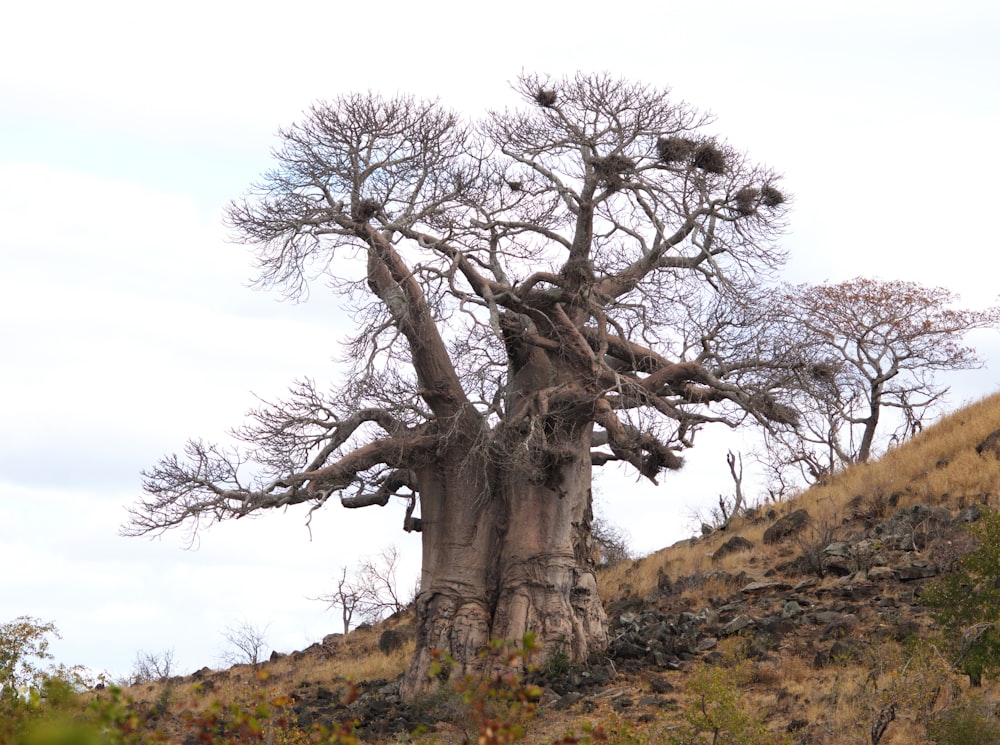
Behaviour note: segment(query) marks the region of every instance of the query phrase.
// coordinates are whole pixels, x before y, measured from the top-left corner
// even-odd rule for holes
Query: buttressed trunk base
[[[440,668],[452,677],[485,673],[503,661],[486,653],[492,640],[519,642],[527,631],[533,632],[540,652],[532,661],[537,664],[552,654],[566,654],[573,662],[583,662],[607,644],[606,616],[599,597],[595,573],[595,553],[591,530],[591,467],[588,447],[573,447],[575,454],[542,484],[531,478],[532,470],[512,467],[504,470],[483,499],[475,499],[465,488],[429,499],[422,483],[424,565],[421,588],[417,601],[417,651],[403,680],[402,695],[410,699],[439,685],[430,675],[435,657],[448,662]],[[441,508],[448,501],[464,513],[466,521]],[[576,436],[589,439],[589,427]]]

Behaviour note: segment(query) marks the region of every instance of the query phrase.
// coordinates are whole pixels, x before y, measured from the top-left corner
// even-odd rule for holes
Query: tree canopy
[[[937,373],[981,367],[981,358],[963,341],[970,330],[995,326],[1000,318],[1000,307],[977,310],[955,308],[959,297],[943,287],[927,287],[914,282],[859,277],[845,282],[780,287],[770,298],[770,309],[764,312],[775,319],[775,333],[802,361],[792,370],[796,380],[784,387],[800,416],[798,427],[791,431],[769,430],[767,439],[768,455],[774,462],[799,466],[810,482],[852,463],[867,461],[878,446],[906,439],[922,429],[924,420],[949,389],[936,379]]]
[[[472,124],[435,102],[354,94],[312,107],[304,121],[282,130],[276,165],[227,215],[237,238],[255,246],[258,285],[301,299],[320,276],[345,297],[359,324],[344,355],[355,364],[346,384],[326,394],[307,379],[296,383],[288,400],[258,408],[236,433],[251,449],[239,454],[193,440],[184,459],[169,457],[147,473],[146,490],[153,497],[132,514],[135,532],[156,530],[201,518],[220,519],[300,502],[321,503],[336,492],[345,506],[380,504],[409,485],[406,463],[432,452],[444,432],[429,425],[470,417],[503,429],[517,428],[548,410],[585,406],[603,433],[595,439],[595,461],[627,460],[648,478],[681,463],[675,452],[689,445],[698,426],[710,421],[734,422],[753,410],[753,377],[761,360],[719,360],[722,344],[704,332],[718,294],[733,302],[784,257],[776,243],[787,203],[775,175],[720,140],[700,133],[711,119],[685,104],[670,102],[666,91],[600,76],[579,76],[558,82],[529,74],[515,84],[530,108],[492,112]],[[538,380],[530,395],[510,396],[510,385],[525,357],[555,355],[579,371],[585,382]],[[356,257],[368,266],[363,276],[347,263]],[[771,407],[779,421],[791,413]],[[257,466],[244,476],[244,459]],[[709,414],[706,403],[726,404]]]
[[[530,628],[545,645],[568,644],[572,659],[582,659],[606,642],[606,621],[595,590],[590,482],[592,467],[622,461],[653,482],[664,469],[678,468],[698,429],[709,423],[739,424],[747,419],[788,427],[796,413],[781,402],[789,363],[765,345],[745,302],[784,258],[778,241],[789,201],[776,174],[707,130],[712,120],[662,89],[595,74],[557,79],[525,74],[512,85],[522,102],[469,121],[434,101],[351,93],[314,106],[300,122],[282,130],[273,168],[227,211],[229,226],[255,253],[258,285],[301,299],[321,281],[341,295],[357,326],[342,349],[351,369],[344,382],[326,391],[309,379],[296,382],[286,400],[262,404],[234,432],[243,445],[235,450],[193,439],[182,456],[169,455],[145,473],[146,498],[133,509],[128,533],[141,534],[303,503],[316,510],[335,494],[346,508],[386,504],[395,496],[408,501],[404,528],[422,531],[423,570],[417,602],[419,644],[403,691],[413,693],[423,685],[431,648],[443,649],[467,667],[490,637],[518,639]]]

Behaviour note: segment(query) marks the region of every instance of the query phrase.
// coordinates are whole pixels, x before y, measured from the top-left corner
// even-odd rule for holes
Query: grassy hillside
[[[602,571],[599,578],[609,617],[612,641],[607,657],[577,669],[556,655],[538,671],[462,695],[446,686],[439,695],[410,707],[402,704],[394,684],[413,649],[406,613],[375,629],[360,630],[252,668],[243,666],[133,687],[122,692],[144,738],[159,731],[172,742],[195,742],[192,723],[214,711],[212,701],[232,705],[229,731],[216,718],[201,741],[306,743],[317,725],[327,728],[324,742],[349,742],[352,736],[331,734],[341,722],[357,722],[360,742],[513,742],[502,715],[525,727],[524,743],[599,741],[616,743],[703,742],[861,744],[992,742],[1000,685],[988,678],[976,689],[953,668],[950,647],[919,600],[924,587],[952,567],[957,557],[975,546],[964,526],[978,515],[972,506],[1000,507],[1000,456],[975,450],[1000,424],[1000,394],[950,415],[873,463],[854,467],[788,501],[759,507],[734,520],[726,531],[692,539]],[[236,710],[250,711],[261,703],[273,713],[258,729],[238,730]],[[395,629],[404,645],[386,654],[378,649],[386,629]],[[775,538],[784,517],[807,514],[797,531]],[[104,690],[93,696],[106,702],[111,694]],[[481,719],[494,716],[489,733]]]

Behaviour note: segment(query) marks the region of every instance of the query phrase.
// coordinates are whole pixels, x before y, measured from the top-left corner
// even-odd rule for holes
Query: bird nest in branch
[[[540,89],[535,94],[535,100],[539,106],[546,108],[553,108],[557,100],[557,95],[555,91],[550,89]]]
[[[809,365],[808,371],[811,378],[822,383],[831,383],[835,381],[838,370],[838,366],[833,362],[822,362]]]
[[[765,207],[773,208],[778,206],[784,202],[785,198],[781,191],[769,185],[766,185],[760,190],[761,202]]]
[[[695,150],[696,144],[694,141],[688,138],[674,136],[670,137],[660,137],[657,142],[657,152],[660,160],[666,163],[673,163],[687,160]]]
[[[700,145],[695,149],[692,162],[694,166],[713,174],[721,174],[725,173],[726,167],[725,158],[722,152],[715,144],[708,142]]]
[[[748,186],[739,190],[735,195],[736,210],[740,215],[747,216],[753,215],[757,211],[758,199],[760,195],[760,191],[753,187]]]
[[[356,219],[363,221],[367,221],[375,217],[379,213],[381,206],[377,201],[370,199],[363,199],[356,205],[355,214]]]
[[[596,175],[602,178],[606,179],[626,173],[631,172],[635,170],[635,162],[631,159],[625,156],[618,154],[602,157],[593,159],[593,167]]]
[[[614,190],[620,189],[624,182],[623,176],[634,171],[636,166],[634,160],[619,154],[596,158],[591,162],[595,174],[609,189]]]
[[[751,403],[761,415],[774,423],[794,426],[798,423],[800,416],[798,411],[790,406],[779,402],[771,395],[767,393],[762,393],[755,396],[751,399]]]

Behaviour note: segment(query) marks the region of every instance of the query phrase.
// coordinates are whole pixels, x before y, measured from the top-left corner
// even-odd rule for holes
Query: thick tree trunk
[[[430,676],[436,653],[443,653],[450,662],[443,668],[452,676],[486,672],[496,661],[483,654],[492,639],[519,641],[531,630],[541,648],[536,664],[552,653],[563,653],[579,663],[607,645],[606,618],[597,590],[592,523],[590,439],[590,422],[550,433],[545,448],[519,446],[523,456],[497,459],[490,465],[470,460],[468,447],[453,448],[420,476],[423,561],[421,587],[416,604],[417,649],[402,683],[402,695],[410,699],[438,685]]]
[[[553,466],[546,483],[538,483],[523,469],[513,469],[504,475],[503,496],[508,528],[503,537],[499,559],[499,588],[492,631],[496,638],[518,640],[528,631],[533,631],[542,646],[542,656],[564,651],[575,662],[584,661],[607,644],[606,616],[598,594],[595,572],[595,547],[591,534],[592,513],[591,492],[590,429],[587,425],[574,435],[575,442],[561,443],[572,448],[568,463]]]
[[[453,675],[476,674],[484,669],[485,661],[478,655],[491,641],[492,613],[495,595],[495,558],[497,554],[496,503],[492,496],[485,467],[468,458],[468,449],[453,448],[447,453],[442,453],[438,462],[418,473],[421,490],[422,569],[420,587],[416,601],[416,652],[404,677],[400,693],[411,699],[436,685],[430,676],[435,653],[443,653],[453,661],[446,671]]]

